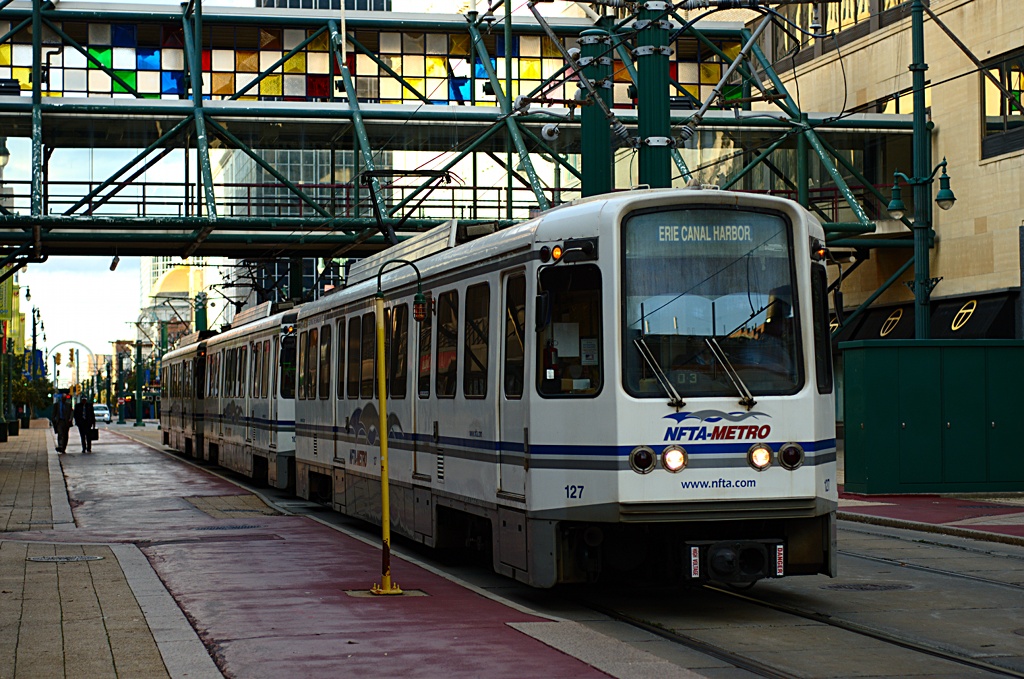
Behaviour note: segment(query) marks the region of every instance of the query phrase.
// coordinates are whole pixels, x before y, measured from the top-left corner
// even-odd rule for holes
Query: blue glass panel
[[[163,71],[161,81],[161,92],[164,94],[182,94],[184,91],[184,75],[183,71]]]
[[[505,46],[504,35],[499,35],[497,38],[495,53],[497,57],[502,57],[506,56],[505,51]],[[511,45],[512,47],[512,57],[519,57],[519,40],[518,36],[513,36]]]
[[[453,78],[449,78],[449,99],[452,101],[469,101],[471,97],[471,91],[469,79],[465,78]]]
[[[136,50],[137,62],[137,70],[156,71],[160,70],[160,50],[156,48],[139,48]]]
[[[113,24],[111,27],[111,45],[118,47],[137,47],[136,26],[129,24]]]
[[[477,79],[485,79],[489,78],[480,58],[476,58],[474,62],[474,74]],[[496,60],[492,58],[490,60],[492,68],[496,68]]]

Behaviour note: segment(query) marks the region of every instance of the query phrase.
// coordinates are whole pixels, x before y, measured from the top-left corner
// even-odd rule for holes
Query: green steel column
[[[805,208],[809,207],[809,190],[808,141],[805,135],[801,133],[797,135],[797,179],[798,201]],[[805,131],[807,128],[807,115],[801,113],[801,126]]]
[[[202,15],[202,0],[196,0],[193,11],[194,27],[189,24],[187,17],[183,16],[184,37],[189,58],[189,66],[193,104],[193,116],[195,120],[197,153],[200,167],[206,207],[206,217],[211,220],[216,220],[216,201],[209,152],[209,145],[205,122],[205,114],[203,110],[202,69],[202,42],[203,38]]]
[[[512,86],[512,70],[513,56],[512,43],[513,39],[512,32],[512,13],[511,0],[504,2],[505,8],[504,35],[505,57],[505,92],[511,98]],[[512,152],[513,144],[506,142],[506,165],[508,170],[506,179],[507,183],[506,218],[511,220],[513,215],[513,169]],[[510,142],[511,128],[508,132]]]
[[[42,57],[42,17],[41,13],[44,0],[32,0],[32,48],[33,52],[32,67],[32,166],[31,215],[38,216],[43,215],[43,163],[41,103]],[[42,255],[36,251],[35,256]]]
[[[208,329],[207,305],[208,295],[204,292],[200,292],[196,294],[195,303],[195,332],[203,331]]]
[[[0,353],[0,442],[4,442],[8,440],[8,426],[7,419],[5,415],[6,408],[2,406],[6,403],[5,397],[6,395],[6,380],[10,371],[6,361],[2,360],[6,354],[6,339],[3,339],[3,345],[0,349],[3,353]]]
[[[583,197],[611,192],[614,188],[614,159],[611,130],[601,108],[596,105],[582,107],[580,118],[581,154],[580,162],[582,171],[581,193]],[[581,49],[580,64],[583,68],[583,76],[589,79],[609,107],[613,104],[611,75],[613,59],[605,54],[611,41],[604,30],[587,30],[582,33],[579,42]]]
[[[928,68],[924,58],[923,0],[914,0],[911,7],[912,29],[912,62],[909,68],[912,72],[913,98],[913,163],[915,216],[913,228],[914,252],[915,338],[919,340],[928,339],[930,331],[930,293],[933,286],[930,275],[929,246],[931,231],[931,189],[929,160],[930,150],[930,133],[928,129],[925,108],[925,75]]]
[[[669,95],[668,61],[671,50],[667,45],[670,24],[665,17],[669,8],[668,3],[661,0],[648,0],[641,7],[636,25],[639,29],[636,40],[637,47],[634,51],[637,61],[637,70],[640,81],[637,85],[638,97],[639,182],[655,188],[667,188],[671,186],[671,129]]]
[[[136,349],[135,364],[135,380],[136,384],[135,391],[135,427],[144,427],[145,424],[142,420],[142,412],[143,408],[142,397],[142,360],[141,355],[142,349],[142,345],[141,341],[137,341],[135,345]]]

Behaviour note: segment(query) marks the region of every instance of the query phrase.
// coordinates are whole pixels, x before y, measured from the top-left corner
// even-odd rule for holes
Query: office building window
[[[1021,95],[1024,88],[1024,49],[1007,56],[1003,56],[986,64],[989,74],[1000,83],[1003,91],[989,78],[982,75],[982,102],[984,114],[982,149],[983,159],[1013,151],[1024,149],[1024,102]]]

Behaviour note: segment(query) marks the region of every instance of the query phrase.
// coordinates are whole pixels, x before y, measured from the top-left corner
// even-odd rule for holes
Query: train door
[[[334,376],[335,383],[328,396],[333,401],[334,421],[336,425],[334,435],[333,460],[344,466],[348,451],[347,436],[349,432],[348,411],[345,396],[345,375],[346,353],[346,319],[343,317],[334,321],[334,346],[331,359],[335,365]]]
[[[434,314],[429,310],[424,320],[418,323],[414,375],[413,381],[414,387],[411,397],[414,454],[413,475],[423,480],[429,480],[434,473],[437,450],[437,439],[438,429],[434,422],[431,398],[432,371]],[[432,293],[427,293],[427,310],[433,309]]]
[[[200,345],[194,364],[194,374],[192,382],[192,387],[194,396],[193,403],[193,422],[194,450],[193,454],[201,459],[204,451],[204,430],[206,418],[205,407],[205,384],[207,365],[207,353],[205,345]]]
[[[526,402],[524,398],[526,330],[526,279],[523,272],[516,272],[502,278],[502,301],[499,307],[502,313],[499,362],[500,383],[498,394],[499,440],[498,444],[499,466],[498,488],[500,492],[524,497],[526,482],[526,444],[528,440]]]

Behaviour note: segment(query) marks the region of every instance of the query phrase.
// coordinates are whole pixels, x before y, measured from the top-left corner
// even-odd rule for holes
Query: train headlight
[[[664,468],[671,472],[675,473],[684,469],[687,464],[688,459],[686,451],[682,447],[673,445],[665,448],[662,453],[662,464]]]
[[[798,468],[803,464],[805,457],[804,451],[800,445],[796,443],[786,443],[780,448],[779,455],[779,461],[782,467],[788,470],[794,470]]]
[[[635,472],[642,474],[646,474],[650,472],[655,468],[657,458],[653,450],[646,446],[638,446],[632,450],[629,456],[630,465]]]
[[[762,471],[771,465],[772,451],[770,447],[763,443],[753,444],[749,450],[747,456],[747,460],[749,465],[756,470]]]

